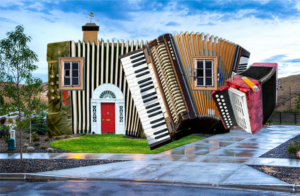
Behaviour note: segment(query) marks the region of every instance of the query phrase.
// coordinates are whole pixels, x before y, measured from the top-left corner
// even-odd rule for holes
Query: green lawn
[[[123,135],[107,134],[103,134],[99,135],[91,135],[74,138],[67,139],[55,141],[50,143],[50,147],[58,148],[67,151],[77,153],[128,153],[151,154],[156,154],[165,151],[199,140],[204,139],[204,137],[194,136],[190,135],[160,147],[156,149],[151,151],[148,145],[147,140],[143,139],[131,139],[123,138],[125,136]]]

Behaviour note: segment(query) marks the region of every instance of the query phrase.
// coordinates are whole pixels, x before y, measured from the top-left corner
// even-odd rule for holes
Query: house
[[[100,28],[94,23],[88,23],[82,27],[83,35],[83,40],[76,43],[72,41],[49,43],[47,47],[48,77],[49,88],[48,91],[49,105],[48,122],[48,130],[51,135],[90,133],[99,134],[108,133],[124,134],[141,138],[143,131],[140,118],[125,76],[119,57],[130,52],[143,48],[149,42],[137,41],[105,41],[102,39],[98,40],[97,34]],[[238,45],[217,37],[196,33],[181,33],[173,36],[178,51],[180,51],[182,57],[181,61],[188,69],[199,71],[196,73],[206,73],[201,76],[192,71],[188,77],[192,77],[191,81],[197,81],[191,85],[198,117],[211,117],[212,122],[207,124],[207,118],[203,118],[203,123],[205,131],[209,131],[215,129],[220,120],[220,116],[217,112],[211,96],[211,92],[224,84],[225,80],[229,78],[233,75],[246,69],[250,53]],[[210,61],[213,66],[209,69],[197,69],[194,60],[195,56],[195,60],[203,62]]]

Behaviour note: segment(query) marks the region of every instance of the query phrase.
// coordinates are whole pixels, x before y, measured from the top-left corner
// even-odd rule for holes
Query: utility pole
[[[290,112],[291,110],[291,86],[290,88]]]

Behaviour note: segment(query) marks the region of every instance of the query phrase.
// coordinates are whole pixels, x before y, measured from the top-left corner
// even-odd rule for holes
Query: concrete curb
[[[81,180],[88,181],[107,181],[130,182],[136,182],[152,184],[160,185],[177,186],[201,187],[206,188],[234,189],[240,189],[259,190],[270,191],[289,192],[300,193],[300,185],[283,184],[281,185],[275,184],[277,185],[271,184],[255,184],[251,185],[247,184],[228,184],[220,183],[222,184],[208,183],[201,183],[191,182],[179,181],[157,180],[133,179],[108,178],[89,178],[75,177],[57,176],[53,176],[41,175],[29,173],[24,173],[12,174],[0,173],[0,181],[58,181],[65,181],[70,180],[74,181],[78,180],[83,181]]]

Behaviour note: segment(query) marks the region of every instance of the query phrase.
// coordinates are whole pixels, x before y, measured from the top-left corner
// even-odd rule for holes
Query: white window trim
[[[62,83],[63,81],[63,87],[79,87],[80,85],[80,75],[81,77],[80,68],[81,68],[80,65],[80,61],[64,61],[63,64],[63,70],[62,75],[63,73],[62,81],[63,79]],[[72,64],[74,62],[78,63],[78,78],[77,76],[78,80],[78,85],[73,85],[72,82],[73,82],[72,79],[73,79],[72,72],[73,69]],[[65,75],[66,70],[65,69],[65,63],[70,63],[70,77],[69,75],[70,81],[70,85],[66,85],[64,84],[64,80],[66,76]]]
[[[214,60],[208,59],[210,60],[202,59],[195,59],[195,68],[196,74],[194,75],[196,75],[195,79],[196,77],[195,83],[195,87],[214,87]],[[206,66],[205,62],[207,61],[211,61],[212,63],[212,78],[211,76],[212,80],[212,85],[206,85],[206,69],[205,64]],[[197,72],[198,68],[197,67],[197,62],[199,61],[203,61],[203,85],[197,85],[198,75],[197,77]]]

